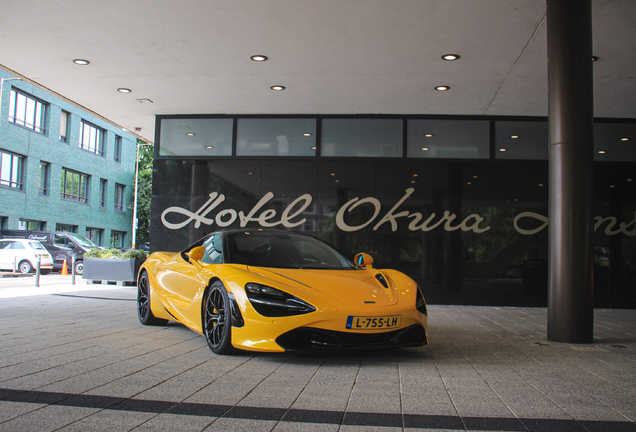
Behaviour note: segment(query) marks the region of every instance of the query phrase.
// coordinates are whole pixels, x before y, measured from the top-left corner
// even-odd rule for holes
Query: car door
[[[13,255],[11,251],[11,240],[0,240],[0,269],[8,270],[13,269]]]

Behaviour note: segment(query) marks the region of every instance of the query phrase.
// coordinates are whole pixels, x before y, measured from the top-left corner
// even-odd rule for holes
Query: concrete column
[[[591,343],[593,339],[593,181],[593,93],[591,0],[547,0],[548,71],[550,148],[549,161],[550,192],[549,203],[549,286],[548,309],[548,339],[552,341],[574,343]]]

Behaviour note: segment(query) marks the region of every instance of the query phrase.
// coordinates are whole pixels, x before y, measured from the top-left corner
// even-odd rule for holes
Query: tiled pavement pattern
[[[430,345],[422,348],[322,353],[213,355],[202,337],[174,322],[164,327],[143,327],[137,322],[134,287],[90,286],[81,280],[71,287],[68,277],[46,275],[41,288],[33,288],[33,281],[0,279],[0,431],[279,431],[516,431],[636,431],[636,310],[596,310],[595,341],[591,346],[551,343],[545,339],[546,309],[430,305]]]

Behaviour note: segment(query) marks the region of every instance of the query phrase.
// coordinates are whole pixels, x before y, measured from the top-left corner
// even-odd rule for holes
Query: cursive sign
[[[414,193],[414,188],[407,188],[402,198],[385,214],[378,221],[382,208],[381,202],[375,197],[353,198],[344,204],[336,213],[336,224],[339,229],[346,232],[359,231],[376,222],[372,229],[376,231],[385,224],[389,224],[392,232],[397,231],[400,220],[408,221],[408,230],[413,231],[421,231],[428,232],[440,227],[449,232],[460,230],[465,232],[484,233],[492,228],[484,224],[485,218],[476,213],[470,214],[457,224],[458,216],[447,210],[438,217],[436,213],[432,213],[425,219],[421,212],[399,211],[400,207]],[[165,209],[160,216],[165,228],[176,230],[181,229],[194,221],[194,228],[199,228],[201,224],[227,227],[238,221],[241,228],[246,227],[251,221],[262,227],[271,227],[282,226],[286,228],[292,228],[302,225],[307,221],[301,214],[312,204],[313,198],[310,194],[305,194],[297,198],[281,212],[280,217],[275,209],[262,209],[275,195],[271,192],[266,193],[247,213],[230,208],[218,211],[214,216],[210,216],[211,212],[221,205],[226,199],[224,194],[213,192],[208,195],[209,199],[195,212],[176,206]],[[548,217],[532,212],[521,212],[513,219],[513,227],[521,235],[534,235],[546,228],[549,223]],[[628,236],[636,236],[636,211],[633,220],[628,223],[620,222],[614,217],[595,217],[594,230],[600,229],[606,223],[604,233],[610,236],[622,233]],[[345,218],[363,206],[371,206],[374,214],[358,225],[349,225]],[[519,226],[519,220],[530,218],[539,221],[540,225],[531,229],[526,229]],[[168,217],[171,213],[185,217],[179,222],[169,221]]]

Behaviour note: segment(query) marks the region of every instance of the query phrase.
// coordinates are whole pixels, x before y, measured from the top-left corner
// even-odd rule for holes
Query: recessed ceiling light
[[[471,182],[467,182],[468,186],[469,185],[473,184]]]
[[[334,176],[335,176],[335,173],[332,173],[329,175]]]
[[[425,134],[424,136],[428,138],[432,137],[435,135],[428,133],[430,134]]]
[[[197,134],[190,132],[185,134],[187,136],[194,136]]]
[[[251,172],[247,172],[248,175],[253,175],[253,172],[249,171]]]
[[[206,146],[206,149],[214,149],[214,146],[208,145],[210,146]]]
[[[258,62],[263,62],[268,60],[268,57],[263,55],[254,55],[249,58],[252,60]]]
[[[418,174],[413,174],[413,177],[418,177]]]
[[[422,147],[421,150],[426,151],[430,150],[429,149],[428,147]]]
[[[413,180],[412,179],[411,184],[415,184],[416,182],[417,181]]]
[[[621,141],[629,141],[629,138],[628,137],[625,137],[621,138]]]
[[[513,135],[509,138],[513,139],[517,139],[520,137],[517,135]]]
[[[336,183],[338,183],[340,181],[336,179],[335,182]]]
[[[476,175],[474,175],[473,178],[476,179],[479,177]]]
[[[121,93],[131,93],[132,91],[131,89],[125,88],[118,88],[117,91]]]
[[[630,182],[633,180],[630,178],[626,180],[629,182]]]
[[[78,65],[89,65],[90,63],[90,61],[83,59],[74,59],[73,62],[74,63]]]
[[[545,185],[541,184],[538,184],[539,187],[543,187]]]
[[[272,90],[277,91],[281,91],[285,90],[285,86],[279,85],[275,85],[271,87]]]
[[[311,148],[312,150],[316,150],[318,148],[316,146],[312,146]]]
[[[311,133],[303,133],[303,136],[308,137],[312,135]]]
[[[601,154],[605,154],[607,152],[603,150],[601,150],[597,153]]]
[[[499,150],[500,152],[504,152],[508,149],[502,148],[500,148]]]
[[[592,56],[592,61],[594,62],[600,59],[599,58],[598,56],[597,56]]]
[[[450,88],[451,87],[447,86],[441,85],[443,86],[437,86],[436,85],[435,90],[440,91],[446,91],[450,89]]]
[[[441,57],[444,60],[448,61],[452,61],[456,60],[460,58],[460,56],[456,54],[446,54]]]
[[[610,185],[610,188],[615,188],[615,185]]]

